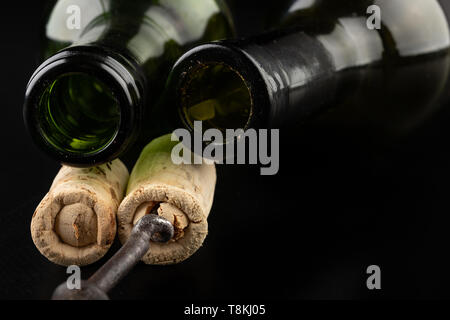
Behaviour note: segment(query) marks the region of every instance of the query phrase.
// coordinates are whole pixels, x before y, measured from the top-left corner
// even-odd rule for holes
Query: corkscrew
[[[171,223],[165,219],[154,214],[148,214],[141,218],[134,227],[128,240],[118,252],[87,280],[81,282],[81,289],[69,289],[66,282],[58,286],[54,292],[52,298],[54,300],[109,300],[107,293],[118,284],[123,277],[129,273],[132,269],[142,258],[146,254],[150,247],[150,241],[159,242],[167,242],[174,236],[174,229]]]

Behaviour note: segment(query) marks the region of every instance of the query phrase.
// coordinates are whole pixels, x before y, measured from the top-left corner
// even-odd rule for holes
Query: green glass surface
[[[227,8],[221,0],[57,0],[48,12],[45,28],[45,40],[42,55],[47,59],[62,49],[73,47],[95,46],[121,55],[138,67],[145,78],[145,86],[146,105],[144,110],[137,113],[142,115],[143,131],[137,135],[139,140],[130,146],[139,150],[153,138],[151,128],[159,120],[154,118],[153,108],[160,97],[170,70],[178,58],[189,49],[202,43],[232,37],[234,33],[234,27]],[[108,92],[108,88],[101,84],[102,91],[94,90],[96,81],[80,75],[72,76],[54,80],[41,98],[41,114],[38,118],[38,126],[42,128],[42,138],[61,153],[69,157],[71,153],[86,154],[104,150],[114,137],[120,117],[120,107]],[[69,12],[68,7],[78,7],[81,16],[79,28],[69,28],[68,24],[74,11]],[[82,101],[71,96],[75,89],[87,97]],[[127,141],[123,145],[129,145]]]
[[[272,32],[243,40],[221,42],[221,46],[230,50],[220,53],[233,60],[236,66],[243,63],[256,66],[265,85],[270,107],[261,111],[261,105],[242,95],[233,95],[235,89],[247,81],[252,89],[256,87],[252,79],[243,80],[239,77],[222,78],[222,73],[214,74],[213,69],[195,69],[187,62],[190,69],[179,69],[177,75],[189,79],[178,88],[181,95],[181,113],[189,127],[196,120],[204,120],[204,128],[214,127],[219,129],[241,127],[246,120],[243,114],[263,115],[262,126],[273,126],[277,128],[286,123],[292,126],[304,125],[305,120],[314,116],[345,127],[358,126],[383,130],[390,133],[403,134],[415,128],[436,111],[439,99],[444,95],[449,72],[450,40],[448,12],[443,5],[444,0],[292,0],[284,11],[274,11],[271,26]],[[195,53],[198,63],[224,59],[208,46]],[[369,8],[380,10],[380,29],[372,25],[375,14]],[[241,59],[234,58],[232,52],[236,55],[245,52]],[[227,110],[226,116],[217,110]],[[235,103],[239,103],[240,107],[230,107]],[[265,96],[266,92],[262,91],[260,96]]]
[[[95,153],[108,146],[117,132],[120,120],[120,113],[117,102],[108,87],[96,78],[86,74],[78,73],[64,75],[54,81],[48,88],[42,97],[39,106],[41,117],[41,131],[48,142],[58,149],[71,153]]]
[[[196,45],[210,41],[227,38],[234,34],[234,28],[226,6],[219,0],[119,0],[58,0],[49,16],[45,31],[46,37],[45,56],[52,55],[65,46],[94,45],[111,48],[132,57],[143,69],[150,84],[148,88],[150,95],[158,95],[164,86],[165,81],[174,62],[186,51]],[[69,16],[66,11],[69,5],[79,6],[82,16],[80,29],[68,29],[66,25]]]
[[[324,47],[334,63],[336,77],[340,77],[341,85],[338,93],[329,108],[330,112],[321,112],[319,116],[323,124],[338,124],[343,128],[355,127],[386,132],[390,135],[402,135],[410,132],[437,111],[440,99],[446,95],[445,90],[449,74],[450,42],[448,11],[444,5],[445,0],[348,0],[342,1],[313,0],[309,1],[295,0],[279,19],[278,26],[285,28],[296,27],[318,40]],[[380,9],[380,29],[371,29],[367,26],[374,14],[368,11],[368,7]],[[292,87],[302,88],[295,81],[291,80]],[[293,72],[291,79],[303,79]]]

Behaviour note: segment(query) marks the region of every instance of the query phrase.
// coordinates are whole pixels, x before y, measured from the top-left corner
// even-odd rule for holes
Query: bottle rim
[[[62,50],[42,63],[32,76],[27,86],[25,97],[24,112],[25,124],[35,143],[51,157],[65,164],[81,167],[96,165],[111,161],[119,157],[128,148],[139,132],[143,101],[143,85],[133,72],[133,66],[122,56],[108,52],[102,48],[90,46],[80,46]],[[79,73],[89,75],[105,84],[113,95],[119,109],[120,118],[115,133],[107,143],[96,151],[91,153],[73,152],[55,147],[43,133],[40,123],[40,102],[42,97],[55,80],[68,74]]]
[[[178,115],[187,130],[194,131],[183,110],[182,98],[186,85],[190,80],[190,75],[198,69],[210,65],[218,64],[224,65],[234,72],[236,72],[247,88],[250,95],[251,103],[251,108],[248,120],[243,128],[228,128],[231,129],[243,129],[244,131],[251,128],[256,129],[263,128],[267,128],[269,124],[268,113],[270,109],[270,98],[265,81],[255,61],[243,51],[232,45],[232,41],[218,41],[218,42],[201,45],[192,49],[183,55],[176,63],[173,68],[169,81],[169,90],[175,94],[175,103]]]

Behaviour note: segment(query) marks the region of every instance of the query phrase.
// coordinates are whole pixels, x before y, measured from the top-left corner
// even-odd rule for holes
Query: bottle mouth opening
[[[249,86],[242,75],[230,66],[221,62],[209,62],[202,64],[196,65],[185,77],[182,84],[179,99],[181,117],[185,125],[193,130],[194,126],[194,121],[202,121],[203,131],[211,128],[218,129],[223,132],[227,129],[248,129],[253,111],[253,103],[252,94]]]
[[[132,60],[100,47],[92,46],[79,46],[63,50],[48,59],[38,67],[28,83],[25,95],[24,116],[25,124],[35,143],[50,156],[65,164],[78,167],[84,167],[106,163],[122,155],[134,142],[141,129],[142,110],[145,103],[145,79]]]
[[[39,131],[45,140],[54,147],[64,153],[83,154],[94,154],[102,151],[113,141],[119,132],[121,116],[121,111],[118,100],[114,96],[113,91],[103,82],[95,76],[82,72],[72,72],[62,74],[47,86],[38,100],[38,114],[41,118]]]

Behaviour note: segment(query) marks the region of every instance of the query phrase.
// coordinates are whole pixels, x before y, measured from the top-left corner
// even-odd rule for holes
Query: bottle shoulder
[[[107,10],[107,3],[111,1],[93,0],[58,0],[60,1],[55,1],[53,6],[49,11],[45,24],[43,32],[48,43],[47,46],[47,51],[54,51],[68,46],[77,40],[85,29],[95,18],[104,14]],[[50,55],[56,52],[48,52],[49,56]]]
[[[191,46],[201,42],[209,41],[232,36],[234,32],[233,23],[226,6],[222,1],[210,0],[135,0],[131,2],[123,0],[58,0],[50,12],[45,26],[46,52],[45,56],[47,57],[72,44],[84,44],[96,42],[101,42],[110,47],[128,46],[131,52],[136,54],[136,58],[142,62],[161,55],[165,50],[166,44],[174,43],[179,47]]]
[[[434,0],[427,1],[415,0],[399,0],[395,1],[383,0],[348,0],[344,2],[321,0],[298,0],[292,2],[291,6],[280,16],[279,25],[283,28],[296,26],[312,34],[325,38],[327,42],[334,41],[335,36],[339,38],[339,42],[351,44],[358,46],[360,51],[364,50],[366,44],[374,44],[382,43],[381,53],[385,56],[410,57],[439,51],[450,47],[450,38],[448,16],[450,7],[442,5],[442,1]],[[374,41],[366,41],[370,38]]]

